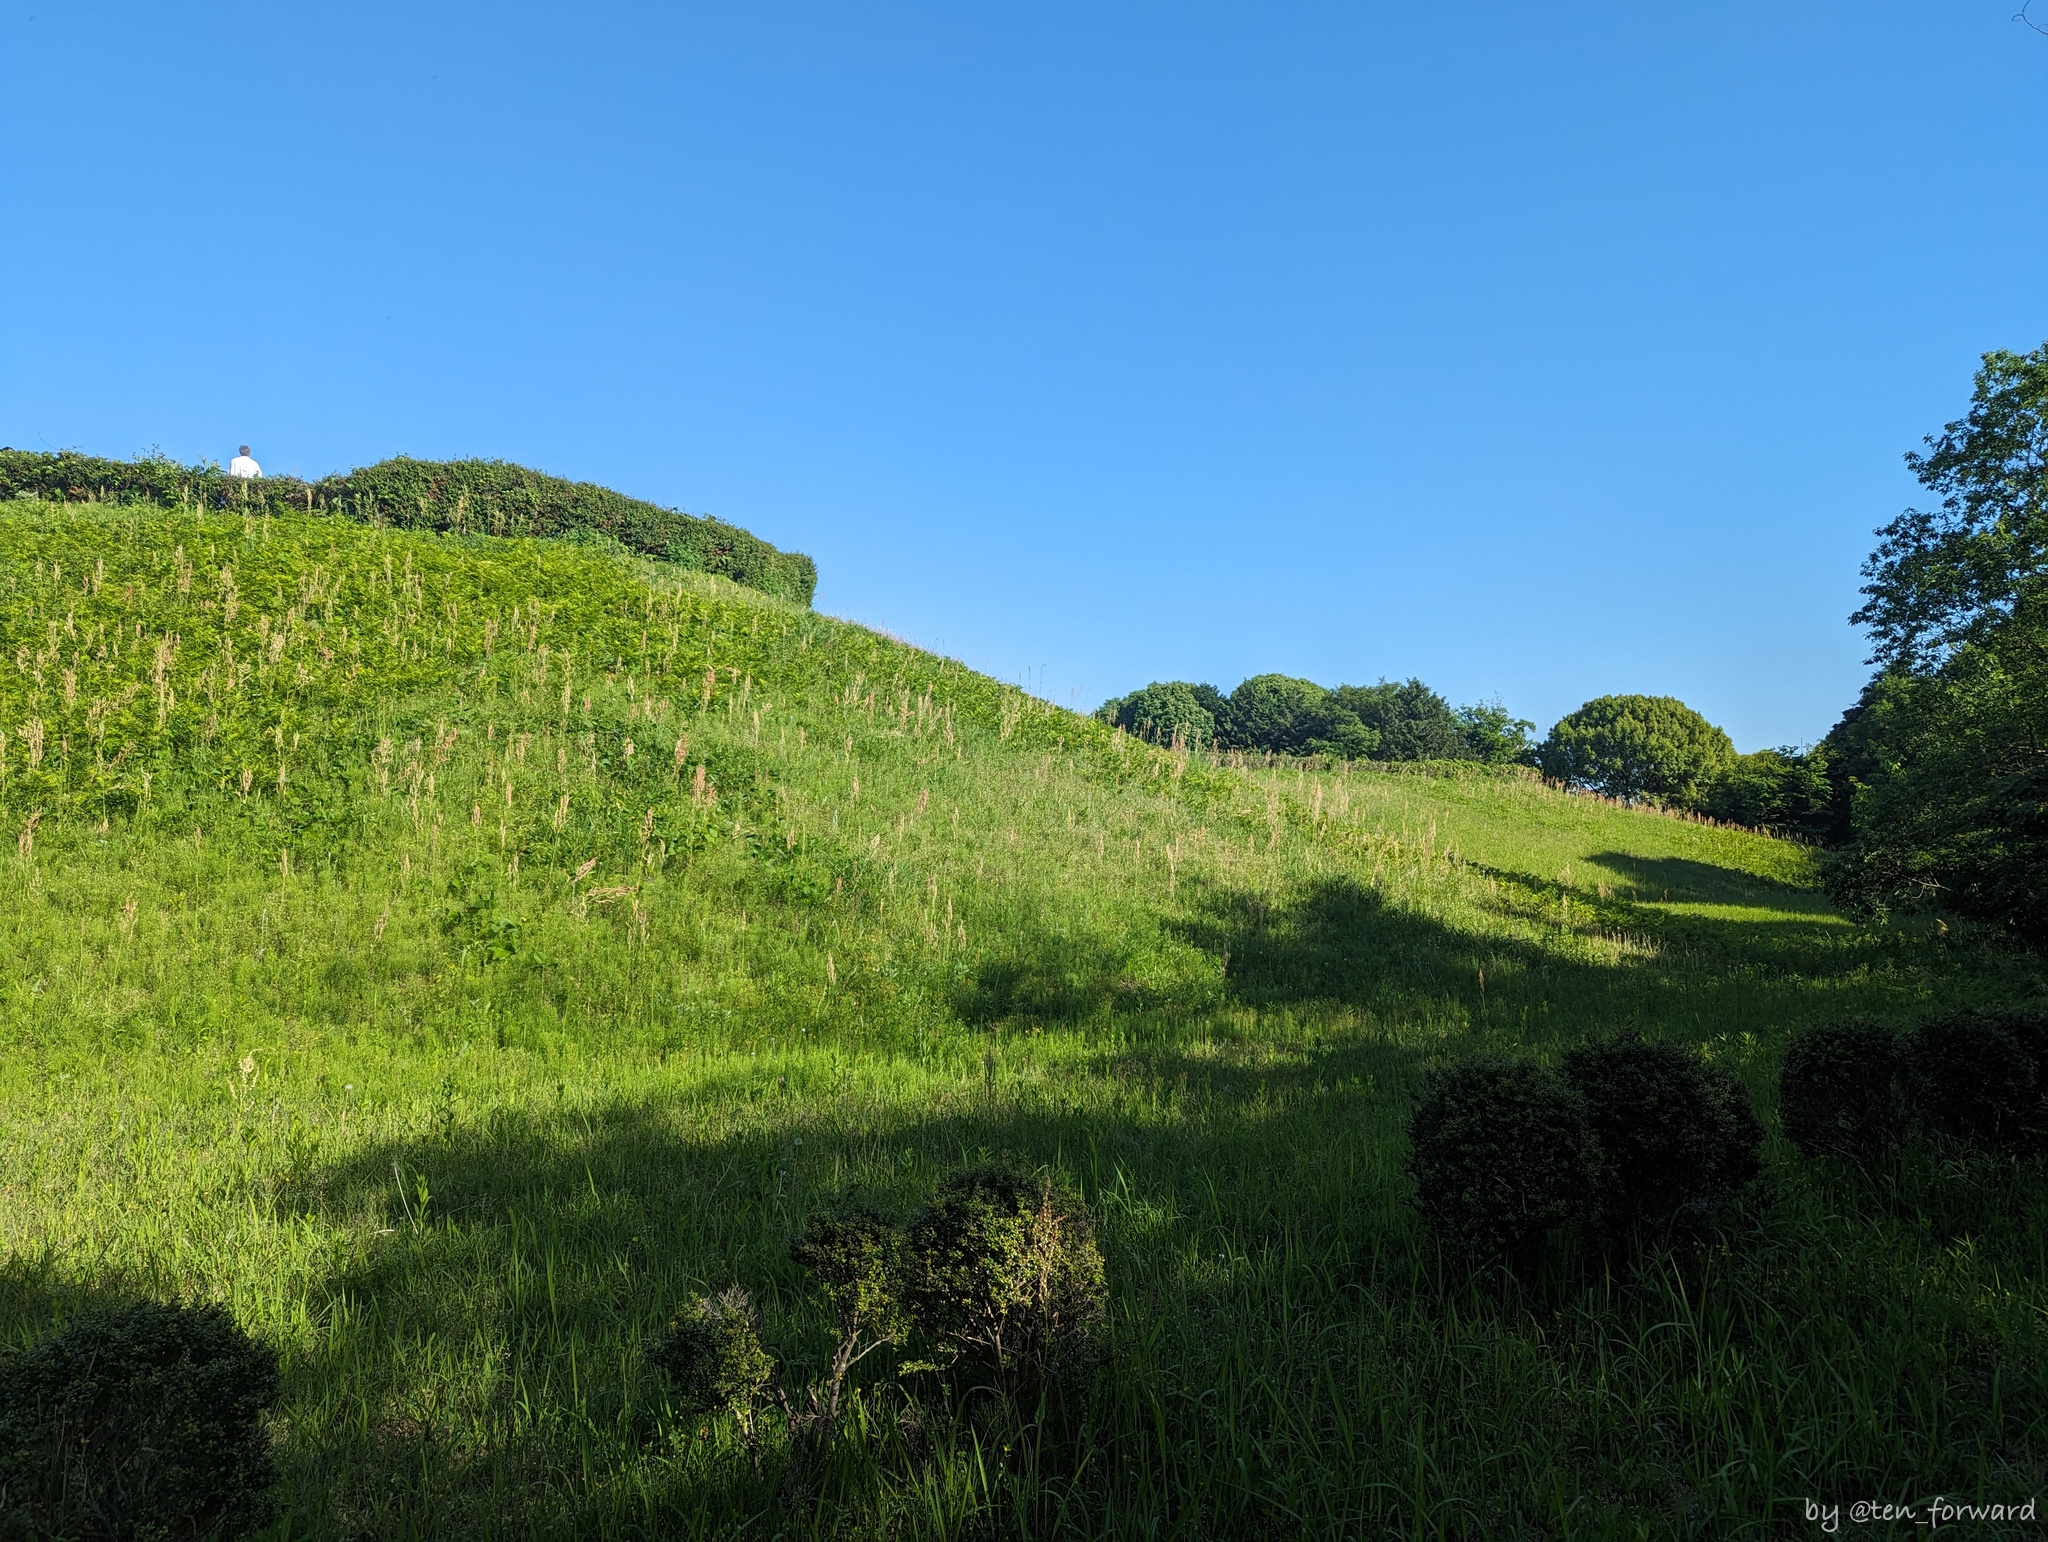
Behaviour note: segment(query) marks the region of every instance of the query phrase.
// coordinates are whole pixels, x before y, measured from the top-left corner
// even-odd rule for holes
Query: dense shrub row
[[[1804,1152],[1868,1163],[1916,1133],[1944,1142],[2010,1155],[2048,1154],[2048,1013],[2016,1008],[1964,1008],[1926,1018],[1902,1034],[1868,1020],[1845,1020],[1803,1030],[1790,1044],[1780,1069],[1780,1116],[1787,1137]]]
[[[1527,763],[1533,724],[1512,717],[1498,702],[1453,710],[1445,699],[1418,680],[1326,688],[1306,679],[1270,674],[1248,678],[1226,696],[1212,685],[1179,681],[1154,683],[1137,692],[1102,704],[1095,716],[1139,736],[1160,743],[1180,742],[1188,747],[1394,761],[1471,760],[1493,763]]]
[[[1735,1078],[1690,1050],[1625,1034],[1574,1047],[1555,1071],[1529,1058],[1479,1056],[1432,1072],[1411,1115],[1409,1167],[1422,1216],[1449,1251],[1471,1261],[1525,1257],[1567,1222],[1604,1241],[1667,1236],[1693,1227],[1760,1178],[1763,1129]],[[1779,1070],[1780,1119],[1787,1138],[1804,1153],[1870,1163],[1916,1133],[1948,1144],[2008,1156],[2048,1156],[2048,1011],[2020,1008],[1963,1008],[1928,1017],[1904,1033],[1862,1018],[1821,1024],[1794,1035]]]
[[[1755,1180],[1760,1172],[1762,1128],[1742,1089],[1725,1071],[1678,1047],[1625,1035],[1580,1046],[1566,1056],[1560,1072],[1522,1058],[1480,1057],[1441,1069],[1430,1076],[1410,1119],[1410,1167],[1423,1217],[1450,1251],[1472,1261],[1527,1255],[1560,1226],[1573,1221],[1608,1243],[1668,1234],[1696,1224]]]
[[[360,520],[402,527],[508,536],[609,538],[635,553],[725,578],[807,606],[815,593],[816,567],[808,556],[779,550],[739,527],[636,500],[600,486],[565,480],[505,462],[476,460],[437,462],[400,457],[309,483],[288,476],[245,481],[212,466],[186,467],[164,458],[122,462],[80,455],[0,449],[0,499],[27,497],[67,502],[104,501],[276,512],[326,509]]]

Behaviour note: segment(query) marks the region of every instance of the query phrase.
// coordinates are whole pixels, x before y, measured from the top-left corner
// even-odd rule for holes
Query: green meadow
[[[1825,902],[1804,847],[1567,794],[1516,771],[1221,763],[1142,743],[876,632],[601,546],[394,531],[341,520],[13,502],[0,521],[0,1341],[25,1345],[86,1306],[148,1298],[219,1302],[283,1355],[278,1537],[1641,1537],[1805,1534],[1803,1502],[2032,1495],[2048,1455],[2048,1184],[2031,1168],[1910,1153],[1882,1185],[1769,1141],[1766,1184],[1702,1251],[1615,1261],[1558,1250],[1532,1276],[1451,1269],[1408,1206],[1404,1120],[1426,1067],[1484,1050],[1556,1051],[1625,1025],[1699,1048],[1743,1079],[1769,1124],[1778,1058],[1793,1028],[1850,1012],[1905,1022],[1933,1006],[2038,993],[2039,960],[1961,931],[1852,923]],[[726,1421],[676,1414],[643,1349],[688,1301],[742,1282],[785,1367],[823,1362],[828,1321],[786,1251],[805,1215],[848,1194],[907,1212],[952,1168],[993,1153],[1058,1173],[1087,1199],[1107,1259],[1111,1364],[1078,1435],[962,1418],[933,1377],[872,1358],[817,1492],[793,1504]]]

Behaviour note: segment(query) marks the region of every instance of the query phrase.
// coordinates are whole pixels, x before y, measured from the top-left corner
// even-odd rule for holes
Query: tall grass
[[[1817,896],[1799,847],[1570,798],[1506,774],[1432,778],[1211,765],[1115,734],[902,644],[714,581],[545,543],[415,535],[343,522],[15,505],[0,511],[4,583],[0,887],[0,1332],[24,1343],[88,1302],[143,1296],[218,1299],[285,1352],[283,1536],[764,1535],[1722,1536],[1798,1530],[1803,1499],[2033,1493],[2044,1453],[2044,1187],[2035,1171],[1909,1155],[1886,1184],[1772,1150],[1768,1190],[1703,1253],[1608,1266],[1560,1252],[1530,1278],[1447,1273],[1406,1204],[1401,1126],[1423,1067],[1484,1048],[1555,1049],[1622,1023],[1706,1048],[1765,1103],[1786,1032],[1844,1010],[1902,1019],[1930,1003],[2039,991],[2038,965],[1961,936],[1852,926]],[[1113,1295],[1113,1366],[1078,1442],[965,1419],[930,1381],[866,1362],[849,1428],[816,1495],[794,1508],[722,1421],[678,1417],[640,1349],[692,1296],[743,1281],[786,1363],[822,1355],[827,1325],[785,1258],[805,1214],[850,1190],[907,1210],[958,1162],[999,1150],[1063,1170],[1098,1214]]]

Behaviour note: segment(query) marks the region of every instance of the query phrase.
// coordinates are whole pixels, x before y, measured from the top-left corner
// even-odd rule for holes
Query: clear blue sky
[[[1676,693],[1753,746],[1820,736],[1863,681],[1862,642],[1846,624],[1872,529],[1915,495],[1899,455],[1963,408],[1976,355],[2048,337],[2048,39],[2011,19],[2018,0],[1698,5],[494,5],[0,3],[9,97],[0,145],[0,443],[225,460],[246,439],[270,470],[320,473],[396,454],[504,457],[736,522],[819,559],[819,603],[1082,707],[1153,680],[1285,671],[1336,684],[1418,674],[1459,702],[1495,694],[1543,725],[1595,693]]]

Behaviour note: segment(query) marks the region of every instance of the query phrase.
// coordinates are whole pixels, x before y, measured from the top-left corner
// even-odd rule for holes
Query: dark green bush
[[[1368,755],[1379,745],[1378,735],[1361,723],[1356,714],[1337,702],[1324,687],[1305,679],[1270,674],[1247,678],[1227,697],[1216,729],[1222,747],[1297,755],[1327,754],[1354,759]]]
[[[1485,1056],[1432,1071],[1409,1121],[1410,1165],[1422,1214],[1447,1248],[1476,1262],[1535,1247],[1557,1225],[1578,1215],[1604,1170],[1583,1097],[1559,1075],[1531,1061]]]
[[[1701,798],[1700,811],[1716,819],[1792,837],[1816,840],[1824,839],[1833,827],[1833,785],[1829,773],[1827,747],[1818,745],[1808,752],[1786,747],[1737,755]]]
[[[0,498],[32,497],[63,502],[136,502],[262,513],[328,511],[400,527],[503,536],[575,537],[588,534],[616,541],[631,552],[722,577],[807,606],[816,590],[816,565],[805,555],[783,552],[738,527],[634,499],[597,485],[569,481],[505,462],[474,460],[436,462],[400,457],[310,483],[283,476],[245,482],[211,466],[185,467],[164,458],[122,462],[78,455],[0,449]]]
[[[1340,686],[1330,694],[1334,705],[1353,713],[1366,730],[1376,736],[1377,743],[1369,753],[1373,759],[1396,761],[1461,759],[1466,753],[1465,730],[1445,699],[1418,679],[1399,683],[1382,680],[1374,686]]]
[[[2048,1017],[2023,1009],[1965,1008],[1925,1019],[1905,1036],[1902,1052],[1907,1094],[1913,1112],[1924,1127],[1936,1134],[1987,1149],[2012,1153],[2041,1150],[2048,1142]]]
[[[1153,743],[1168,744],[1178,741],[1190,749],[1204,749],[1216,739],[1215,715],[1202,703],[1201,691],[1214,695],[1213,689],[1186,682],[1154,682],[1142,690],[1104,703],[1095,716]]]
[[[1564,1057],[1563,1074],[1583,1098],[1602,1161],[1601,1179],[1587,1216],[1611,1236],[1659,1230],[1700,1217],[1760,1176],[1762,1127],[1742,1087],[1725,1071],[1708,1064],[1695,1051],[1626,1034],[1577,1046]]]
[[[999,1163],[949,1176],[928,1208],[913,1220],[907,1236],[907,1299],[912,1318],[943,1367],[975,1384],[992,1387],[1026,1408],[1043,1400],[1073,1406],[1104,1365],[1107,1294],[1101,1258],[1084,1205],[1051,1182]]]
[[[108,1539],[242,1537],[268,1517],[274,1470],[264,1416],[281,1387],[276,1354],[244,1333],[218,1306],[145,1305],[82,1316],[54,1336],[0,1363],[0,1526],[27,1527],[30,1536]]]
[[[757,1318],[745,1289],[735,1285],[715,1297],[700,1298],[648,1347],[646,1361],[669,1379],[678,1408],[692,1417],[722,1410],[735,1414],[748,1429],[767,1389],[774,1365],[759,1339]]]
[[[1897,1036],[1889,1026],[1865,1019],[1852,1019],[1804,1028],[1787,1046],[1778,1081],[1780,1120],[1787,1138],[1808,1156],[1833,1155],[1860,1162],[1870,1160],[1898,1142],[1909,1121],[1899,1088],[1902,1067]]]

